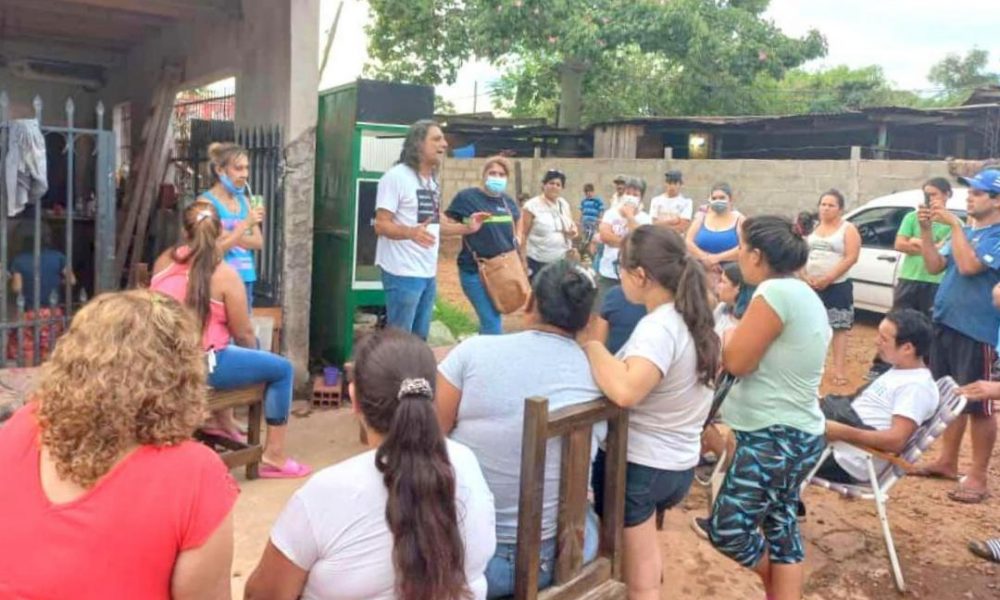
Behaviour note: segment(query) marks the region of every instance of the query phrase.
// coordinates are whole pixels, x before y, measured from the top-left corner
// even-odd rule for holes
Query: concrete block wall
[[[879,196],[917,187],[929,177],[947,176],[947,163],[940,161],[834,160],[690,160],[644,159],[546,159],[522,158],[511,161],[520,165],[520,190],[533,196],[540,193],[542,176],[549,168],[557,168],[567,175],[566,198],[576,210],[585,183],[593,183],[601,196],[607,199],[613,192],[613,179],[618,174],[643,177],[647,183],[646,201],[663,191],[663,173],[670,169],[682,170],[685,180],[685,193],[699,204],[707,201],[713,183],[724,181],[732,185],[738,209],[747,214],[777,213],[792,216],[803,210],[814,209],[821,194],[832,187],[845,193],[850,208]],[[478,159],[447,159],[441,171],[443,203],[446,207],[459,190],[479,184],[481,171],[485,161]],[[514,196],[518,188],[516,166],[508,191]]]

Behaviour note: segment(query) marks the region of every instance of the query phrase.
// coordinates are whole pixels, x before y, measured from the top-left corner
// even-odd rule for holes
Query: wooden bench
[[[199,430],[194,437],[216,449],[223,461],[230,469],[245,466],[247,480],[257,479],[259,472],[259,465],[263,452],[262,432],[263,428],[263,403],[266,384],[256,384],[250,386],[226,390],[208,389],[208,410],[211,412],[244,406],[248,407],[248,424],[247,442],[243,443],[224,437],[208,434]],[[254,309],[255,314],[274,318],[271,351],[279,354],[282,319],[281,307],[261,307]]]
[[[224,437],[208,434],[200,430],[196,434],[196,438],[219,450],[219,455],[229,469],[245,466],[247,479],[257,479],[259,464],[263,453],[262,432],[264,391],[267,387],[264,383],[225,391],[210,389],[208,395],[208,411],[215,411],[244,406],[248,407],[248,425],[247,442],[243,443]]]
[[[621,563],[624,521],[626,460],[628,417],[626,412],[604,398],[550,412],[545,398],[530,398],[525,401],[515,575],[515,600],[623,599],[628,596],[622,580]],[[541,524],[547,442],[553,438],[562,438],[557,544],[553,585],[543,591],[538,590],[541,538]],[[588,564],[583,564],[584,531],[587,511],[593,425],[607,421],[604,517],[600,527],[600,544],[597,558]]]

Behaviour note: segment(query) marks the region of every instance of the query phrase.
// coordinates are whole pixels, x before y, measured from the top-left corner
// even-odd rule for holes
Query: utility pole
[[[474,86],[473,105],[472,112],[473,114],[477,113],[478,95],[478,81],[474,81]]]

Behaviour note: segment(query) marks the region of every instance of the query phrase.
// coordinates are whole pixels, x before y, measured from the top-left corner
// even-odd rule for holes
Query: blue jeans
[[[412,333],[426,340],[430,326],[436,293],[436,279],[394,275],[382,270],[382,281],[385,295],[387,318],[387,325]]]
[[[512,595],[514,591],[516,552],[516,543],[497,543],[495,554],[488,563],[485,574],[488,586],[487,599],[499,598]],[[557,537],[542,541],[540,552],[541,556],[539,571],[539,590],[548,587],[553,583]],[[600,532],[598,519],[593,510],[588,509],[585,524],[583,556],[584,564],[596,559],[598,549]]]
[[[475,310],[480,323],[479,334],[490,335],[497,335],[502,333],[502,321],[501,316],[494,306],[489,296],[478,272],[470,273],[459,269],[459,276],[462,289]]]
[[[279,355],[264,351],[247,349],[230,344],[221,351],[216,351],[216,367],[208,377],[208,384],[213,388],[221,390],[237,388],[259,383],[267,383],[264,401],[264,411],[267,424],[273,426],[285,425],[288,419],[292,400],[294,370],[289,360]]]

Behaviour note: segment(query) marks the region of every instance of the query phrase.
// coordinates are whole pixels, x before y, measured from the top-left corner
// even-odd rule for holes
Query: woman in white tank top
[[[834,332],[832,341],[833,361],[833,384],[838,387],[847,385],[848,381],[845,376],[846,332],[852,327],[854,318],[853,286],[847,274],[858,260],[861,244],[860,234],[853,224],[843,219],[844,197],[838,190],[832,189],[821,196],[819,204],[819,224],[808,237],[810,252],[805,271],[805,279],[818,294],[826,307],[830,325]]]

